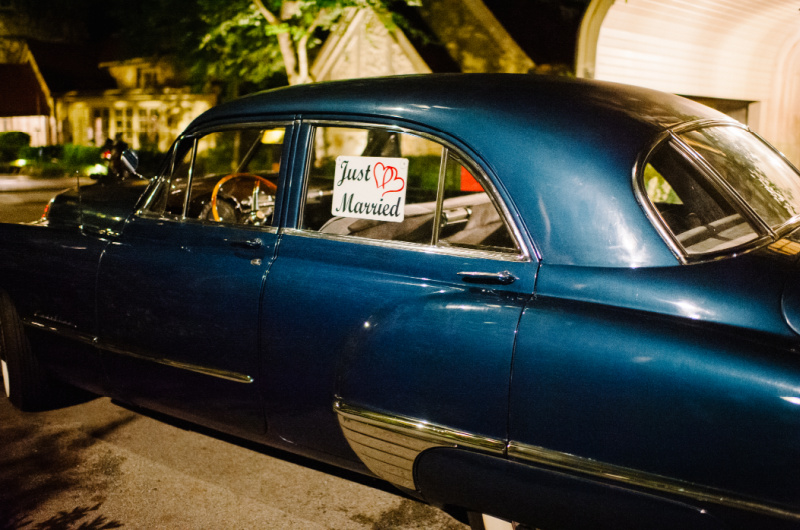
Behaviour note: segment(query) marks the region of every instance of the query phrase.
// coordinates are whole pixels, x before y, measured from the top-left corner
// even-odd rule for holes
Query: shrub
[[[97,164],[101,159],[101,155],[102,147],[84,146],[72,144],[67,144],[62,147],[61,161],[65,166],[70,168]]]
[[[12,161],[19,158],[19,152],[30,145],[30,135],[23,132],[14,131],[10,132],[0,133],[0,161]]]
[[[33,161],[49,162],[62,158],[63,148],[61,145],[48,145],[50,146],[25,147],[19,151],[18,157]]]
[[[51,177],[68,175],[78,171],[85,171],[95,165],[103,164],[102,147],[86,146],[71,144],[35,147],[25,146],[19,149],[17,157],[26,159],[28,161],[24,171],[31,176],[44,177]],[[146,176],[153,176],[160,167],[164,154],[158,151],[136,150],[139,160],[138,172]]]

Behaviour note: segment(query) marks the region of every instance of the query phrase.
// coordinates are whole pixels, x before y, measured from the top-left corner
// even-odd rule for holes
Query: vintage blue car
[[[720,113],[676,96],[613,84],[519,75],[430,75],[337,82],[274,90],[221,105],[198,118],[174,144],[156,178],[80,188],[54,198],[45,223],[0,226],[0,352],[7,395],[22,410],[46,406],[52,379],[126,402],[384,479],[420,499],[468,518],[475,529],[494,518],[545,529],[800,529],[800,179],[794,167],[755,133]]]

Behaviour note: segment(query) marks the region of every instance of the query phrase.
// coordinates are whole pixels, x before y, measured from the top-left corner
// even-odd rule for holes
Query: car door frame
[[[282,262],[281,251],[292,237],[303,231],[299,227],[306,192],[305,185],[314,129],[319,126],[383,127],[428,138],[462,156],[473,167],[479,170],[482,179],[488,186],[485,190],[494,198],[518,246],[519,255],[504,256],[495,253],[494,257],[499,269],[504,261],[511,262],[528,269],[523,278],[525,291],[514,302],[519,313],[508,327],[511,335],[517,330],[519,318],[527,302],[533,295],[539,259],[517,210],[489,164],[463,142],[451,135],[414,123],[407,123],[402,120],[356,115],[317,116],[309,114],[301,116],[290,181],[286,187],[291,193],[285,204],[283,234],[276,261],[278,268]],[[346,416],[355,417],[362,413],[370,413],[369,406],[356,406],[339,395],[344,385],[348,369],[341,366],[345,359],[332,361],[340,365],[336,374],[335,393],[326,411],[318,409],[314,422],[327,413],[325,420],[328,431],[305,445],[292,439],[278,428],[273,442],[292,450],[321,458],[354,468],[363,470],[352,452],[340,450],[344,439],[341,431],[335,434],[332,424]],[[472,447],[479,447],[494,454],[503,454],[506,442],[508,400],[504,395],[502,406],[504,411],[501,423],[494,431],[495,437],[479,436],[461,437],[461,443],[471,439]],[[440,247],[417,247],[418,252],[430,255],[475,257],[481,255],[493,254],[470,249],[444,249]],[[286,417],[292,414],[283,403],[278,405],[267,396],[267,415],[282,415]],[[351,237],[343,240],[348,244],[367,247],[391,247],[393,242],[388,245]],[[513,339],[508,351],[507,364],[503,384],[509,384],[513,355]],[[336,241],[337,237],[316,237],[312,233],[299,234],[314,239]],[[482,290],[482,285],[468,285],[465,280],[460,286],[470,289]],[[388,422],[401,417],[397,413],[384,416]],[[265,362],[270,362],[270,354],[264,353]],[[489,286],[485,286],[484,292],[496,291]],[[269,294],[271,287],[268,281],[265,291]],[[380,409],[382,404],[374,403],[373,408]]]
[[[114,326],[103,325],[102,259],[98,276],[98,345],[104,352],[104,363],[109,383],[109,394],[127,402],[165,412],[204,425],[251,439],[262,440],[265,430],[261,392],[260,362],[261,348],[258,329],[253,333],[252,362],[253,372],[227,371],[224,366],[204,366],[181,359],[137,349],[120,340],[103,336]],[[186,132],[176,140],[171,153],[172,159],[167,162],[159,178],[162,185],[168,185],[176,165],[176,147],[179,142],[191,141],[192,167],[196,155],[197,139],[214,132],[233,128],[244,129],[259,127],[284,127],[286,132],[282,150],[282,160],[277,181],[279,192],[276,197],[272,225],[264,228],[206,223],[186,218],[188,194],[183,200],[183,213],[178,216],[160,216],[146,213],[146,209],[157,193],[157,184],[123,228],[117,244],[124,244],[126,228],[133,229],[137,224],[150,225],[144,227],[143,238],[158,238],[153,234],[160,224],[171,226],[173,250],[166,249],[166,258],[181,261],[181,256],[191,257],[193,252],[210,245],[212,253],[223,255],[223,245],[237,259],[246,260],[260,278],[257,291],[249,295],[253,312],[251,320],[256,327],[260,321],[264,283],[275,254],[279,239],[287,176],[292,160],[293,146],[297,127],[293,116],[267,116],[249,120],[227,120],[210,123]],[[147,365],[153,370],[174,373],[175,377],[182,376],[190,384],[195,383],[198,389],[203,380],[223,392],[231,388],[229,396],[217,395],[209,388],[208,398],[247,408],[248,413],[225,415],[222,411],[213,417],[180,405],[178,396],[156,395],[135,379],[147,371]],[[227,233],[250,231],[255,236],[246,238],[260,243],[256,246],[236,246],[235,242],[226,238]],[[204,227],[215,234],[216,244],[198,234]],[[262,247],[260,234],[271,233],[272,242]],[[164,388],[170,384],[166,376],[161,378]],[[190,176],[187,182],[187,194],[192,185]],[[203,397],[203,391],[191,394]]]

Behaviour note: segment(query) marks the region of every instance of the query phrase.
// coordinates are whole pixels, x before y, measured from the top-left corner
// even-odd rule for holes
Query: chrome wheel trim
[[[2,368],[2,374],[5,396],[10,398],[10,385],[8,367],[6,360],[0,360],[0,365]]]
[[[377,476],[395,485],[412,490],[417,489],[414,477],[414,465],[418,456],[427,449],[438,447],[459,447],[492,454],[502,455],[505,448],[505,441],[479,436],[423,420],[397,415],[390,415],[350,405],[337,398],[333,404],[341,429],[350,446],[365,466]]]

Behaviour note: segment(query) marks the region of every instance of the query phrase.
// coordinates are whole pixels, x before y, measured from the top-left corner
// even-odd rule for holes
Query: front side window
[[[148,213],[170,217],[194,219],[210,223],[241,224],[272,226],[285,129],[269,127],[227,130],[213,132],[194,138],[185,138],[175,145],[172,174],[163,181],[148,209]]]
[[[330,235],[451,247],[467,248],[495,252],[518,253],[518,248],[498,208],[469,164],[450,148],[436,141],[411,133],[379,128],[335,127],[316,127],[307,172],[306,198],[301,217],[301,228]]]

